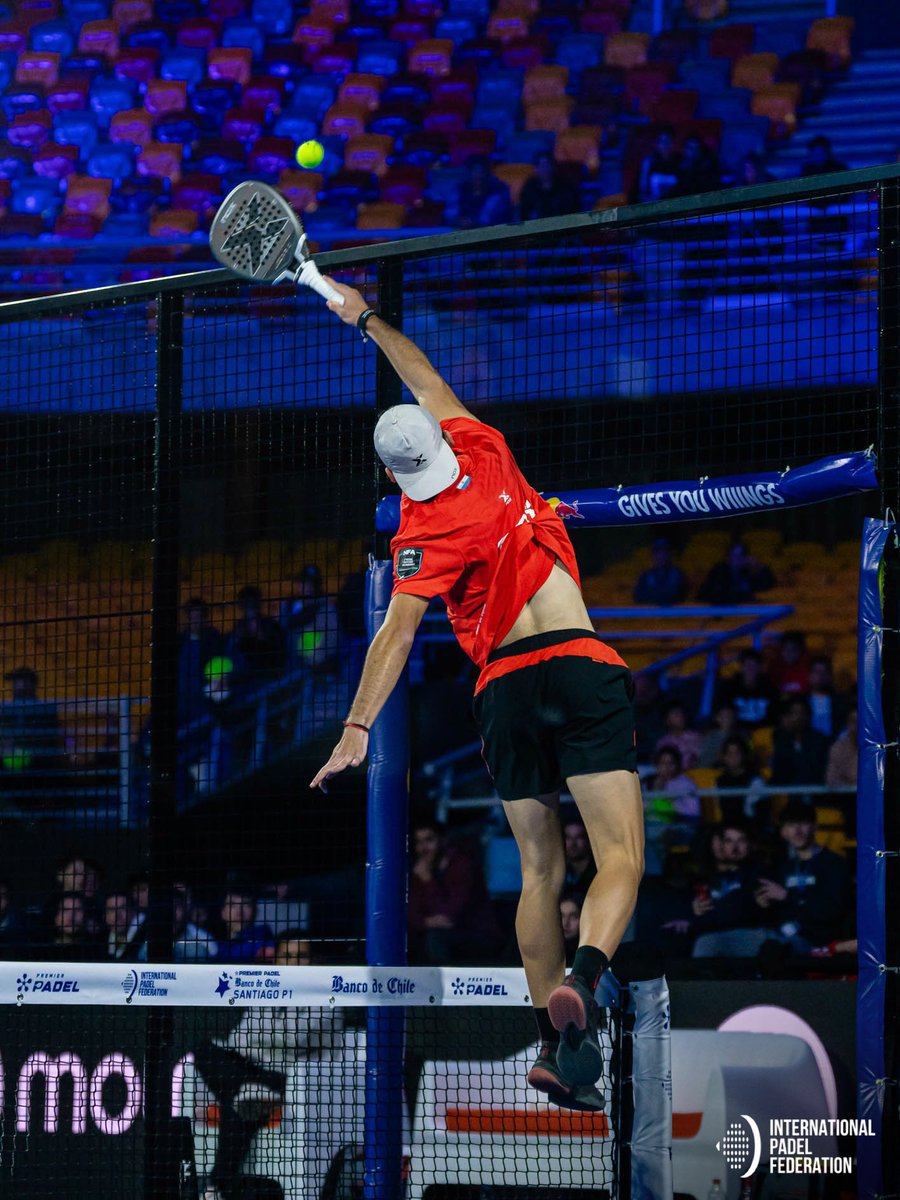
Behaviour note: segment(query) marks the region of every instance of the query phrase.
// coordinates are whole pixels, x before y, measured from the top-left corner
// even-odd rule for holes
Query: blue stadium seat
[[[45,221],[54,219],[62,203],[57,180],[37,177],[15,179],[12,181],[10,207],[13,212],[20,214],[40,214]]]
[[[688,60],[681,64],[679,75],[680,83],[686,88],[695,89],[703,95],[722,92],[730,87],[731,62],[726,59],[708,59],[704,60]]]
[[[163,54],[160,64],[160,77],[169,80],[185,80],[190,87],[197,84],[204,78],[206,69],[206,52],[202,48],[194,47],[177,47]]]
[[[115,184],[130,176],[134,167],[135,148],[129,143],[110,143],[99,145],[93,149],[87,157],[86,172],[91,177],[112,179]]]
[[[162,22],[178,25],[184,21],[201,15],[201,6],[197,0],[156,0],[154,10],[156,19]]]
[[[200,118],[192,112],[182,112],[165,114],[157,120],[154,126],[154,136],[157,141],[168,143],[180,144],[186,146],[197,140],[203,132]]]
[[[273,134],[278,137],[289,137],[298,145],[305,141],[317,138],[319,130],[319,122],[316,118],[299,113],[287,112],[278,117],[273,127]]]
[[[342,137],[335,135],[328,135],[320,139],[326,154],[317,170],[328,179],[343,167],[345,142]]]
[[[110,11],[110,4],[105,0],[64,0],[63,9],[67,17],[73,25],[79,26],[89,21],[108,19]]]
[[[486,105],[477,105],[473,114],[471,125],[473,129],[487,129],[495,131],[500,145],[505,146],[510,138],[515,134],[517,126],[517,109],[508,106]]]
[[[139,24],[131,29],[125,37],[125,45],[130,48],[145,48],[156,49],[162,55],[171,49],[173,42],[171,27],[166,25],[153,22]]]
[[[733,88],[726,92],[712,95],[701,95],[696,116],[703,119],[719,119],[725,124],[733,122],[745,122],[750,115],[750,101],[752,93],[748,89]]]
[[[0,99],[0,108],[9,122],[18,114],[39,110],[44,108],[43,88],[32,84],[10,84]]]
[[[147,177],[132,177],[117,183],[110,196],[110,205],[114,212],[123,213],[145,213],[160,201],[165,191],[165,184],[159,179]]]
[[[92,81],[90,89],[90,106],[103,127],[108,127],[111,118],[115,113],[135,107],[138,102],[138,86],[133,80],[105,76],[96,78]]]
[[[484,72],[480,78],[476,94],[476,101],[479,106],[499,107],[504,106],[517,109],[520,102],[524,80],[524,71],[520,68],[507,68],[493,67]]]
[[[476,37],[479,30],[472,18],[464,16],[449,16],[440,19],[435,26],[434,35],[438,38],[449,38],[456,46],[465,41]]]
[[[354,229],[356,221],[356,206],[343,204],[322,204],[315,213],[304,214],[303,221],[308,234],[313,239],[325,232],[330,232],[334,230]]]
[[[466,167],[444,167],[430,170],[425,193],[428,198],[446,203],[455,203],[457,198],[460,186],[468,177],[468,171]]]
[[[57,113],[53,120],[54,140],[60,144],[77,145],[84,157],[98,142],[98,124],[96,114],[86,110],[70,110]]]
[[[422,105],[427,104],[431,98],[431,92],[426,80],[423,76],[401,72],[391,78],[384,88],[381,94],[381,104],[390,104],[401,102]]]
[[[14,10],[11,4],[4,3],[0,3],[0,21],[6,21],[12,19],[14,14]]]
[[[360,14],[370,17],[388,19],[396,15],[399,7],[399,0],[359,0],[357,7]]]
[[[254,60],[259,60],[262,56],[265,44],[265,38],[262,30],[253,21],[246,18],[235,18],[225,23],[222,34],[221,43],[222,47],[246,47],[251,49]]]
[[[14,76],[17,60],[17,53],[14,51],[0,51],[0,89],[4,89],[10,82]]]
[[[467,16],[483,22],[487,20],[490,12],[490,0],[449,0],[446,11],[448,16]]]
[[[58,53],[64,57],[71,54],[75,47],[75,38],[68,22],[61,20],[52,20],[33,26],[30,33],[30,45],[33,50]]]
[[[400,70],[405,58],[405,48],[401,43],[386,39],[377,39],[363,44],[360,48],[357,64],[359,72],[392,76]]]
[[[241,143],[226,139],[215,138],[201,141],[193,148],[191,162],[192,170],[224,177],[244,166],[245,154]]]
[[[107,67],[106,60],[99,56],[88,54],[80,54],[76,53],[62,59],[60,65],[60,77],[65,78],[73,75],[82,76],[94,76],[103,73]]]
[[[299,113],[320,121],[327,110],[334,102],[337,91],[337,81],[323,75],[310,75],[297,81],[289,108],[290,112]]]
[[[351,20],[344,31],[344,36],[348,41],[363,42],[370,42],[384,38],[384,24],[379,19],[365,16],[353,17],[351,14]]]
[[[553,60],[559,65],[568,67],[570,75],[570,81],[576,85],[580,74],[585,68],[598,65],[602,59],[602,48],[598,48],[585,34],[564,37],[559,43]]]
[[[719,159],[726,168],[735,168],[748,153],[763,155],[766,151],[769,129],[769,118],[762,116],[751,116],[740,122],[724,125],[719,150]]]
[[[505,158],[507,162],[533,163],[538,153],[545,151],[552,152],[555,138],[553,133],[546,131],[518,131],[510,137],[506,147]]]
[[[149,227],[149,214],[145,212],[112,212],[104,223],[102,231],[104,238],[119,239],[126,241],[141,239],[147,236]]]
[[[253,0],[251,10],[253,22],[268,35],[283,36],[292,30],[294,22],[293,6],[289,0]]]
[[[240,88],[236,82],[229,80],[216,80],[206,79],[195,86],[192,97],[192,106],[204,121],[204,126],[209,130],[215,130],[220,128],[225,113],[238,104]]]
[[[20,147],[14,146],[3,140],[0,144],[0,179],[6,179],[13,180],[26,174],[30,167],[31,155],[28,151]]]

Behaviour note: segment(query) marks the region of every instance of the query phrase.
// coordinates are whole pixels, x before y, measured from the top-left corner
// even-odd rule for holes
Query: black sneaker
[[[528,1072],[527,1081],[531,1087],[547,1096],[550,1101],[558,1106],[578,1111],[591,1112],[603,1111],[605,1104],[604,1096],[592,1085],[572,1085],[563,1077],[556,1060],[557,1044],[543,1041],[537,1058]]]
[[[602,1075],[603,1058],[598,1039],[599,1012],[597,1004],[587,986],[575,974],[570,974],[561,986],[555,989],[548,998],[548,1011],[551,1022],[561,1035],[557,1056],[557,1063],[563,1078],[573,1085],[593,1085]]]

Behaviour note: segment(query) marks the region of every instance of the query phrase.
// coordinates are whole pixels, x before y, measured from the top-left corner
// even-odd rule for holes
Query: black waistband
[[[507,645],[497,648],[490,653],[486,661],[487,664],[516,655],[532,652],[573,640],[584,638],[593,638],[599,641],[601,637],[591,630],[583,629],[566,629],[552,631],[520,639]]]

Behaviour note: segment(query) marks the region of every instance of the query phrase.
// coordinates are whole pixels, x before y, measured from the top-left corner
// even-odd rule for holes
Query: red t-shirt
[[[451,625],[461,647],[482,668],[490,652],[503,641],[523,608],[548,578],[557,557],[580,585],[576,557],[562,520],[524,479],[500,431],[470,418],[454,418],[440,423],[451,436],[461,470],[458,482],[428,502],[413,502],[403,495],[399,531],[391,543],[395,575],[393,594],[401,592],[425,598],[440,596],[445,601]]]

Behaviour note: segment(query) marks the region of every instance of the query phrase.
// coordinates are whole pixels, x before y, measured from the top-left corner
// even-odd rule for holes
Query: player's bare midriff
[[[575,581],[558,559],[548,579],[522,609],[514,624],[500,645],[505,646],[524,638],[561,629],[578,629],[593,630],[580,589]]]

